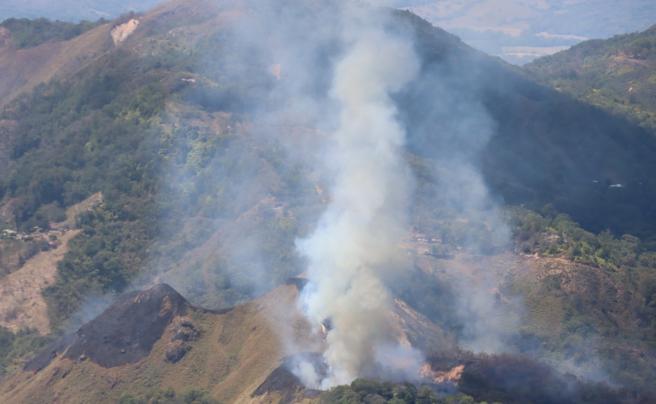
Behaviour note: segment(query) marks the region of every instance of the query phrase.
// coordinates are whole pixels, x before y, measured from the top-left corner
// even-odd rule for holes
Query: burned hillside
[[[125,394],[141,398],[153,385],[174,389],[198,388],[225,402],[316,398],[313,391],[348,385],[336,393],[391,400],[397,395],[421,396],[417,388],[385,383],[416,380],[433,353],[473,351],[426,373],[448,382],[448,395],[458,386],[477,400],[544,401],[591,400],[607,390],[579,386],[579,381],[604,379],[629,388],[628,402],[654,389],[656,309],[655,200],[656,139],[638,126],[533,81],[520,70],[470,48],[454,36],[405,11],[377,8],[350,1],[170,0],[149,12],[98,23],[72,37],[36,38],[22,50],[10,45],[12,33],[0,32],[0,94],[0,185],[0,266],[0,291],[20,289],[18,304],[0,312],[13,339],[0,356],[0,368],[12,370],[0,384],[0,400],[82,402],[117,401]],[[45,257],[21,242],[35,227],[54,248],[46,266],[32,259]],[[98,297],[116,301],[99,316],[76,330],[65,329],[73,319],[85,316]],[[25,327],[36,324],[43,335],[35,344],[67,333],[23,367],[35,349]],[[96,194],[103,197],[59,230],[65,210]],[[31,262],[30,283],[13,281],[23,258]],[[15,321],[38,303],[39,322]],[[559,363],[575,374],[576,382],[560,373]],[[363,381],[350,385],[357,378],[383,379],[380,385]],[[69,229],[70,239],[56,236]]]
[[[72,335],[64,337],[47,348],[34,359],[26,364],[25,370],[38,371],[48,365],[52,359],[59,355],[74,361],[90,360],[98,365],[109,368],[139,361],[149,354],[154,344],[161,338],[164,331],[176,317],[182,316],[193,309],[186,300],[167,284],[161,284],[144,291],[128,293],[119,297],[112,305],[96,318],[84,325]]]

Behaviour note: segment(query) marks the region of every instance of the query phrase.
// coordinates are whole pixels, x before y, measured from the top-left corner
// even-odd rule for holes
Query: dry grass
[[[258,397],[252,397],[253,392],[283,361],[285,357],[303,352],[322,352],[323,340],[312,331],[297,309],[298,289],[291,284],[277,288],[263,297],[223,313],[195,310],[189,314],[195,326],[201,333],[197,340],[190,342],[192,348],[178,363],[165,362],[165,353],[175,327],[169,326],[148,356],[136,363],[109,368],[104,368],[88,360],[73,361],[59,357],[38,373],[19,372],[0,383],[0,402],[103,403],[115,402],[123,395],[141,396],[151,391],[173,389],[180,394],[193,388],[208,391],[213,398],[226,403],[278,403],[283,397],[275,391]],[[413,341],[416,337],[415,333],[432,333],[441,338],[439,330],[426,319],[399,301],[394,315],[398,330],[406,340]],[[310,398],[298,397],[299,402],[311,402]],[[286,345],[284,341],[295,341]]]
[[[29,328],[36,330],[43,335],[50,333],[50,324],[47,309],[47,304],[42,294],[44,289],[55,283],[57,272],[57,266],[69,249],[68,243],[81,232],[74,228],[76,219],[79,214],[90,210],[102,203],[102,195],[98,193],[67,209],[66,221],[52,225],[54,230],[48,234],[57,234],[57,248],[40,252],[26,261],[19,269],[0,279],[0,325],[14,332]]]
[[[0,107],[4,106],[17,96],[30,91],[40,84],[46,83],[55,78],[64,78],[69,77],[103,54],[112,49],[113,45],[110,34],[111,24],[104,24],[68,41],[46,43],[32,48],[22,49],[16,49],[12,47],[0,47]]]
[[[61,358],[54,360],[48,367],[37,373],[21,372],[5,380],[0,386],[0,402],[44,402],[65,403],[116,402],[125,392],[137,396],[152,390],[161,390],[169,388],[182,392],[192,389],[204,389],[221,402],[240,403],[270,400],[274,397],[251,398],[251,394],[280,363],[287,352],[280,343],[280,337],[274,325],[283,322],[302,322],[295,310],[296,288],[292,286],[284,286],[259,299],[222,314],[200,311],[190,314],[201,334],[200,338],[192,343],[192,348],[182,360],[174,364],[164,361],[167,342],[171,339],[171,326],[147,357],[137,363],[107,369],[88,361],[75,362]],[[306,326],[298,324],[300,342],[309,339],[309,333]]]
[[[18,270],[0,280],[0,326],[4,327],[16,332],[22,329],[32,328],[44,335],[50,331],[50,325],[47,310],[47,305],[42,295],[42,291],[55,282],[58,262],[62,259],[68,250],[68,242],[78,234],[80,230],[67,230],[61,235],[60,244],[57,248],[39,253],[30,259]]]

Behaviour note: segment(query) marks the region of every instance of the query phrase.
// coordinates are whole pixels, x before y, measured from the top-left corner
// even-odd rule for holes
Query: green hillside
[[[607,40],[593,40],[582,43],[566,51],[537,60],[524,67],[538,79],[562,92],[618,115],[627,117],[632,121],[653,131],[656,129],[656,25],[643,32],[617,36]]]
[[[59,265],[56,282],[45,291],[51,322],[62,331],[84,304],[98,296],[115,294],[155,278],[171,283],[194,304],[220,310],[258,296],[303,271],[293,245],[323,209],[322,181],[303,163],[288,164],[285,139],[311,140],[318,128],[263,124],[256,120],[256,107],[282,102],[269,94],[275,82],[270,60],[248,58],[228,40],[231,24],[239,23],[239,13],[230,14],[200,1],[175,1],[150,13],[135,16],[141,23],[127,40],[85,61],[76,74],[52,80],[13,100],[0,112],[0,162],[7,161],[5,174],[0,179],[0,224],[29,234],[36,226],[47,230],[66,208],[101,191],[105,203],[77,219],[81,232]],[[656,213],[652,201],[656,200],[656,138],[645,128],[537,83],[522,71],[467,47],[457,38],[406,12],[393,12],[395,29],[413,33],[423,63],[419,79],[398,95],[400,117],[410,133],[406,154],[417,179],[411,222],[422,233],[440,235],[445,256],[476,245],[490,263],[503,254],[536,254],[550,264],[564,262],[561,273],[526,278],[522,273],[508,280],[508,290],[523,294],[533,315],[515,344],[532,355],[531,342],[556,357],[573,354],[583,339],[597,337],[611,373],[633,388],[647,389],[654,375],[656,288]],[[463,207],[453,205],[434,172],[444,170],[454,143],[458,152],[475,161],[493,195],[513,222],[514,246],[499,245],[494,238],[496,229],[485,217],[467,220]],[[411,302],[438,324],[462,330],[442,307],[450,301],[433,278],[404,294],[425,297]],[[492,129],[488,143],[475,135],[487,122],[467,122],[462,128],[454,124],[454,110],[468,118],[470,107],[488,111]],[[17,349],[0,353],[8,362],[44,341],[27,332],[19,337],[1,336]],[[22,43],[55,46],[29,29],[21,29]],[[319,71],[315,85],[321,90],[327,73]],[[327,61],[338,51],[324,43]],[[332,392],[337,397],[357,394],[345,389]]]
[[[241,127],[251,118],[241,110],[266,89],[270,77],[265,63],[237,72],[229,68],[234,52],[217,41],[223,33],[220,27],[183,40],[170,40],[166,34],[170,29],[188,29],[212,19],[212,14],[201,15],[194,6],[179,6],[176,18],[150,19],[125,45],[101,57],[68,81],[46,84],[7,107],[0,118],[15,123],[9,151],[10,169],[0,184],[0,194],[8,201],[20,200],[8,221],[24,230],[46,226],[60,210],[99,191],[106,197],[104,209],[83,219],[84,232],[60,266],[60,282],[49,292],[54,318],[61,320],[74,311],[85,290],[120,291],[146,266],[146,259],[171,263],[204,241],[203,229],[241,216],[271,194],[293,211],[292,221],[274,218],[258,231],[271,232],[275,237],[261,236],[270,243],[274,279],[282,279],[294,272],[292,247],[296,223],[319,206],[313,183],[300,166],[292,171],[279,161],[284,155],[278,142],[256,145],[257,140]],[[535,84],[513,70],[466,47],[455,38],[409,14],[398,13],[398,22],[416,28],[425,60],[424,75],[446,74],[459,81],[478,82],[475,88],[454,86],[468,98],[480,94],[499,126],[490,143],[480,151],[485,174],[492,188],[512,204],[522,203],[539,208],[550,203],[596,232],[609,228],[620,234],[627,232],[651,238],[656,225],[648,196],[656,193],[650,149],[656,150],[656,142],[641,130]],[[432,138],[444,124],[436,109],[428,122],[418,116],[432,106],[417,107],[415,100],[424,99],[431,87],[423,84],[404,93],[404,118],[411,130],[410,150],[415,151],[423,166],[439,164],[440,138]],[[265,186],[238,203],[233,197],[242,183],[223,173],[242,170],[267,179]],[[453,213],[427,206],[417,210],[417,221],[425,227]],[[439,184],[423,176],[426,199],[438,194]],[[169,170],[186,173],[186,182],[169,184],[165,176]],[[604,157],[619,141],[624,144],[611,165]],[[213,60],[217,67],[208,75],[205,60]],[[624,189],[607,188],[614,183],[625,183]],[[240,167],[247,155],[252,166]]]
[[[10,18],[1,22],[0,27],[7,29],[11,35],[12,39],[12,45],[18,48],[27,48],[37,46],[43,43],[53,41],[64,41],[75,37],[107,21],[101,19],[96,22],[83,21],[79,23],[71,23],[59,21],[51,21],[43,18],[35,20]]]

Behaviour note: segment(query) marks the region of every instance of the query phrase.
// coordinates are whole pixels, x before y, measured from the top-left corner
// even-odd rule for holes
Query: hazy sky
[[[45,17],[53,19],[72,20],[88,19],[93,20],[101,18],[111,18],[130,11],[139,11],[147,9],[156,4],[163,2],[162,0],[0,0],[0,19],[4,19],[12,17],[26,17],[30,18]]]
[[[531,60],[537,56],[551,53],[568,47],[586,39],[611,37],[618,34],[643,30],[656,23],[656,0],[397,0],[397,6],[410,9],[433,23],[459,36],[466,42],[491,54],[500,56],[514,63],[523,63]]]
[[[656,0],[380,0],[380,4],[392,4],[401,8],[408,8],[435,24],[459,36],[468,44],[514,63],[524,63],[538,56],[555,52],[589,38],[605,38],[618,34],[642,30],[656,23]],[[111,18],[132,10],[141,11],[151,7],[163,0],[0,0],[0,19],[12,17],[44,17],[69,20]]]

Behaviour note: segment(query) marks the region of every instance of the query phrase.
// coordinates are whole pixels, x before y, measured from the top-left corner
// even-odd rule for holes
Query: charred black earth
[[[136,362],[148,355],[154,345],[162,336],[166,328],[175,318],[186,314],[192,307],[181,295],[168,285],[159,284],[147,290],[127,293],[122,296],[99,316],[83,326],[75,333],[64,337],[52,344],[25,365],[25,370],[38,371],[46,367],[58,354],[73,360],[87,359],[107,368]]]
[[[284,359],[282,364],[272,372],[258,388],[253,392],[252,397],[262,396],[268,393],[279,393],[282,397],[282,402],[292,402],[294,397],[298,395],[308,398],[316,397],[320,394],[320,390],[307,389],[299,378],[290,371],[294,366],[294,364],[302,361],[313,364],[315,371],[320,375],[325,375],[327,372],[327,367],[320,353],[304,353],[288,357]]]

